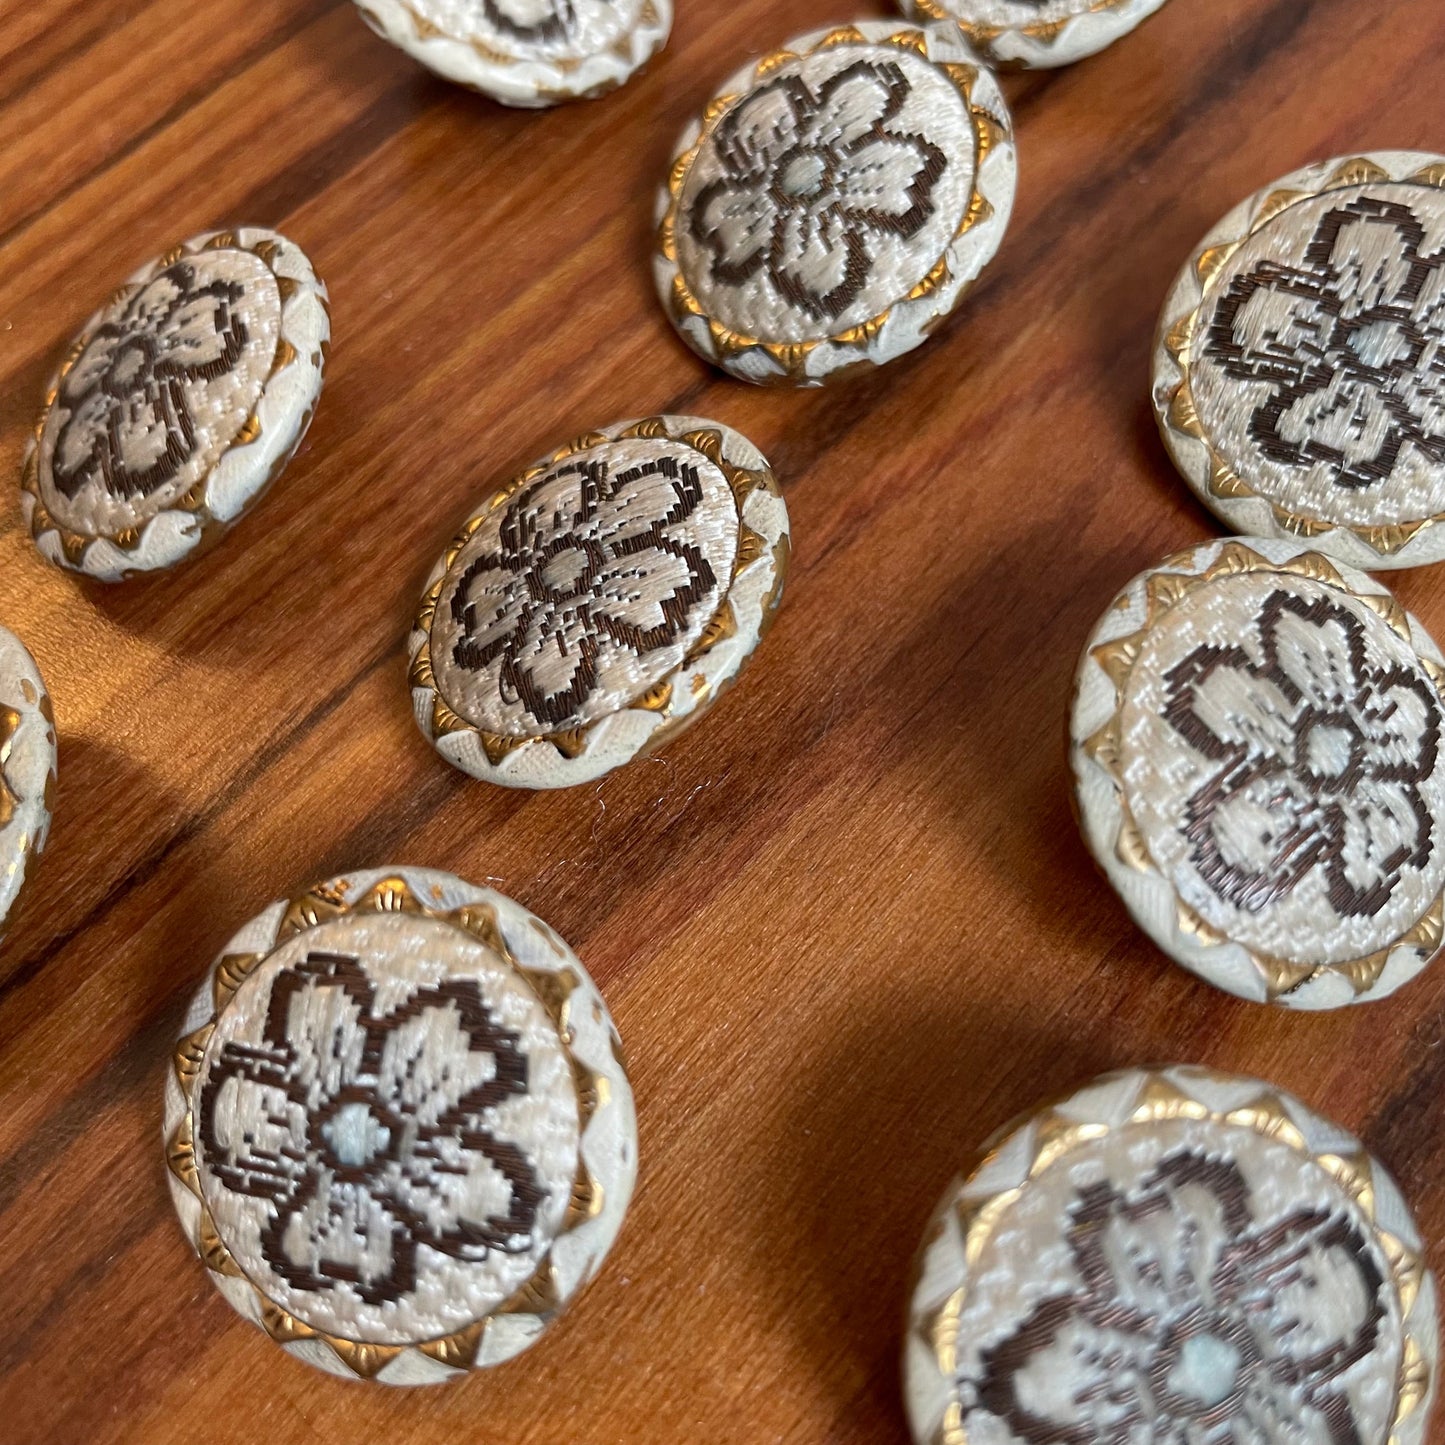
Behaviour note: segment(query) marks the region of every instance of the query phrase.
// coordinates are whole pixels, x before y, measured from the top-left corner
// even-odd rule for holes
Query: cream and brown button
[[[790,550],[787,509],[766,461],[744,437],[719,423],[692,417],[662,416],[610,426],[563,446],[508,481],[473,515],[433,570],[412,635],[410,681],[418,725],[447,760],[473,776],[512,787],[547,788],[583,783],[659,746],[699,717],[736,676],[767,629],[779,604]]]
[[[57,749],[53,711],[39,671],[28,650],[14,634],[0,626],[0,933],[46,842],[51,821],[51,794],[55,779]]]
[[[665,45],[672,24],[673,0],[355,0],[370,28],[436,73],[508,105],[533,108],[602,95],[622,85]]]
[[[1072,715],[1072,760],[1082,829],[1093,854],[1139,924],[1166,953],[1213,984],[1242,997],[1312,1010],[1387,996],[1421,971],[1441,947],[1445,903],[1445,751],[1442,747],[1441,654],[1419,623],[1377,582],[1293,541],[1232,538],[1182,552],[1138,577],[1117,597],[1091,635],[1079,666]]]
[[[1052,68],[1068,65],[1104,50],[1162,8],[1166,0],[898,0],[903,13],[920,20],[953,23],[992,65],[1002,68]]]
[[[21,503],[38,548],[52,563],[106,582],[165,568],[189,556],[240,516],[284,467],[305,434],[318,399],[329,332],[326,293],[300,248],[272,231],[247,228],[199,235],[138,271],[86,325],[50,387],[24,466]]]
[[[1185,266],[1164,307],[1154,361],[1153,400],[1166,445],[1192,489],[1233,531],[1260,536],[1307,536],[1315,547],[1363,569],[1399,568],[1445,559],[1445,241],[1445,157],[1413,152],[1382,152],[1325,161],[1288,175],[1242,203],[1211,231]]]
[[[530,1346],[600,1267],[622,1224],[637,1170],[635,1117],[617,1035],[599,993],[574,954],[552,930],[516,903],[444,873],[405,868],[348,874],[269,908],[241,929],[222,952],[189,1011],[166,1086],[165,1139],[172,1195],[185,1232],[227,1301],[296,1357],[332,1373],[400,1385],[432,1383],[506,1360]]]
[[[904,1355],[905,1400],[918,1445],[1207,1445],[1424,1445],[1434,1389],[1438,1342],[1436,1290],[1410,1210],[1390,1176],[1349,1134],[1267,1083],[1193,1068],[1116,1072],[1001,1132],[940,1202],[919,1257]]]
[[[998,250],[1014,201],[1016,166],[1010,116],[998,85],[955,29],[874,21],[809,34],[737,71],[683,136],[659,202],[659,241],[654,266],[660,297],[680,335],[704,358],[745,381],[815,385],[841,370],[882,364],[922,344]]]

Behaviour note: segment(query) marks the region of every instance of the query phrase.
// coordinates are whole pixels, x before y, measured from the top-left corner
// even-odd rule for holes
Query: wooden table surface
[[[12,485],[0,509],[0,618],[33,648],[56,701],[61,766],[52,842],[0,955],[0,1438],[15,1445],[337,1443],[902,1445],[897,1363],[910,1262],[927,1216],[957,1164],[1016,1111],[1112,1065],[1177,1059],[1266,1075],[1355,1130],[1393,1166],[1445,1260],[1445,964],[1387,1002],[1315,1018],[1235,1002],[1168,965],[1096,876],[1071,818],[1062,737],[1071,670],[1093,619],[1135,571],[1216,530],[1170,469],[1146,397],[1151,332],[1166,286],[1200,234],[1238,198],[1302,163],[1359,148],[1445,148],[1445,7],[1422,0],[1179,0],[1106,54],[1060,74],[1009,77],[1023,176],[1005,248],[946,330],[903,363],[821,392],[757,391],[710,372],[677,342],[654,298],[648,264],[653,192],[684,122],[745,56],[851,12],[825,0],[683,0],[671,46],[645,75],[608,99],[537,114],[509,112],[433,78],[368,32],[347,0],[42,0],[0,12],[0,473],[18,479],[22,443],[59,350],[95,304],[131,268],[197,230],[242,221],[279,227],[304,246],[331,287],[334,343],[318,420],[283,482],[218,549],[170,576],[88,591],[37,557]],[[540,1346],[506,1367],[434,1390],[394,1391],[333,1380],[290,1360],[229,1310],[183,1242],[167,1196],[160,1148],[161,1086],[183,1003],[231,929],[273,899],[341,869],[399,862],[436,866],[503,888],[572,941],[607,995],[630,1052],[643,1135],[640,1193],[605,1272]],[[487,485],[551,444],[610,420],[667,409],[709,415],[745,431],[772,460],[791,506],[796,560],[780,621],[736,691],[664,755],[577,790],[529,796],[468,781],[434,756],[411,721],[403,642],[426,569]],[[1445,567],[1399,577],[1401,598],[1445,639]]]

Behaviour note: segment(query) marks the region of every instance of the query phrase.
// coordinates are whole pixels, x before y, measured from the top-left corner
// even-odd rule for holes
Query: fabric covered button
[[[659,203],[660,233],[654,270],[662,302],[684,339],[704,358],[747,381],[816,384],[842,369],[883,363],[922,344],[996,252],[1012,212],[1016,175],[1011,119],[997,83],[954,30],[869,22],[807,35],[737,72],[683,137]]]
[[[586,782],[666,741],[701,715],[736,676],[768,627],[780,600],[789,554],[788,512],[766,462],[752,445],[728,427],[698,418],[665,416],[614,425],[576,440],[522,471],[475,513],[433,570],[411,638],[411,684],[418,725],[448,761],[476,777],[511,786],[545,788]]]
[[[270,231],[246,228],[197,236],[141,270],[88,322],[52,384],[27,455],[22,482],[23,510],[41,553],[62,567],[105,581],[170,567],[239,518],[284,467],[306,432],[319,396],[329,328],[325,291],[299,247]]]
[[[56,734],[51,704],[34,659],[16,636],[0,626],[0,933],[48,837],[51,815],[51,794],[56,775]]]
[[[574,954],[548,927],[506,897],[431,870],[397,869],[347,875],[267,909],[230,940],[192,1004],[167,1083],[165,1128],[171,1190],[185,1233],[229,1303],[297,1357],[330,1372],[400,1385],[435,1382],[510,1358],[533,1343],[601,1265],[622,1223],[637,1172],[635,1118],[617,1035],[599,994]]]
[[[1154,363],[1153,399],[1166,445],[1192,489],[1232,530],[1263,536],[1307,536],[1314,547],[1361,568],[1398,568],[1445,559],[1445,242],[1445,157],[1411,152],[1385,152],[1324,162],[1293,173],[1243,202],[1209,233],[1183,270],[1165,305]]]
[[[1080,662],[1072,718],[1072,759],[1084,838],[1134,917],[1166,953],[1210,982],[1245,998],[1315,1009],[1384,997],[1418,974],[1440,948],[1445,906],[1445,754],[1442,750],[1441,655],[1429,636],[1380,584],[1295,542],[1240,539],[1211,543],[1177,555],[1132,581],[1097,625]]]
[[[990,63],[1000,67],[1049,68],[1067,65],[1097,53],[1126,35],[1161,8],[1166,0],[899,0],[903,12],[919,20],[954,23]]]
[[[1117,1445],[1125,1441],[1419,1445],[1426,1439],[1437,1353],[1436,1292],[1408,1206],[1384,1169],[1346,1132],[1265,1083],[1189,1067],[1112,1074],[995,1136],[970,1174],[951,1185],[934,1217],[919,1260],[905,1353],[905,1398],[918,1444]]]
[[[672,0],[355,0],[371,29],[440,75],[512,106],[539,107],[605,94],[623,84],[665,45],[672,23]]]

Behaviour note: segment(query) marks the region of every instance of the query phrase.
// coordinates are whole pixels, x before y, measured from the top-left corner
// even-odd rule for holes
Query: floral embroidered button
[[[920,1254],[904,1356],[905,1401],[918,1445],[1120,1445],[1124,1442],[1249,1442],[1262,1445],[1423,1445],[1438,1359],[1436,1291],[1410,1211],[1387,1172],[1346,1132],[1265,1083],[1188,1067],[1111,1074],[995,1136],[973,1168],[945,1193]]]
[[[1295,542],[1251,539],[1214,542],[1177,555],[1132,581],[1095,628],[1080,663],[1072,714],[1072,757],[1082,829],[1090,848],[1136,920],[1165,952],[1210,982],[1243,997],[1313,1010],[1384,997],[1418,974],[1440,949],[1445,911],[1445,755],[1442,751],[1441,654],[1419,624],[1376,582]]]
[[[430,1383],[510,1358],[531,1345],[601,1265],[622,1223],[636,1175],[636,1120],[616,1032],[596,988],[573,953],[548,927],[506,897],[432,870],[399,869],[349,874],[268,909],[230,940],[192,1004],[167,1082],[165,1134],[172,1193],[185,1232],[228,1301],[296,1357],[333,1373],[400,1385]]]
[[[882,364],[922,344],[997,251],[1012,209],[1017,174],[1010,116],[997,83],[954,29],[868,22],[804,36],[736,73],[682,139],[659,204],[660,233],[654,271],[663,303],[683,338],[703,357],[745,381],[816,384],[842,369]]]
[[[325,291],[300,249],[274,232],[250,228],[200,235],[137,272],[87,324],[50,387],[24,466],[21,504],[41,554],[63,567],[106,582],[168,567],[190,555],[240,516],[284,467],[305,434],[318,398],[329,331]]]
[[[1385,152],[1323,162],[1287,176],[1238,206],[1205,239],[1180,275],[1165,306],[1155,355],[1153,397],[1165,442],[1192,489],[1232,530],[1262,536],[1307,536],[1317,548],[1365,569],[1397,568],[1445,559],[1445,242],[1445,157],[1411,152]]]
[[[621,85],[665,45],[672,22],[672,0],[355,0],[364,18],[377,33],[440,75],[512,106],[539,107],[601,95]]]
[[[1008,68],[1052,68],[1071,64],[1101,51],[1123,37],[1164,6],[1166,0],[898,0],[903,12],[920,20],[956,23],[965,36],[992,65]]]
[[[0,626],[0,932],[47,839],[51,816],[51,793],[56,777],[56,735],[51,703],[34,660],[17,636]]]
[[[698,718],[733,680],[769,626],[780,600],[790,550],[787,509],[766,461],[748,441],[727,427],[700,418],[664,416],[610,426],[562,447],[503,485],[470,520],[433,570],[412,635],[410,680],[418,724],[446,759],[473,776],[513,787],[548,788],[586,782],[662,744]]]

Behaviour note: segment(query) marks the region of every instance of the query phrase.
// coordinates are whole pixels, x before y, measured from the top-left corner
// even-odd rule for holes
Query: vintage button
[[[1068,65],[1100,52],[1136,28],[1165,4],[1165,0],[898,0],[902,12],[922,21],[952,22],[990,63],[1001,68],[1052,68]]]
[[[1072,757],[1082,829],[1089,846],[1135,919],[1166,953],[1210,982],[1242,997],[1316,1010],[1386,996],[1420,972],[1440,948],[1445,904],[1445,753],[1442,749],[1441,654],[1423,629],[1380,584],[1295,542],[1237,538],[1196,547],[1139,576],[1118,597],[1094,630],[1080,662],[1072,714]]]
[[[565,445],[507,482],[473,515],[433,570],[412,634],[410,682],[418,725],[447,760],[473,776],[512,787],[547,788],[583,783],[656,748],[699,717],[734,679],[769,626],[780,600],[790,550],[787,509],[766,461],[744,437],[717,422],[690,417],[663,416],[614,425]]]
[[[673,18],[672,0],[356,0],[359,11],[374,31],[441,76],[481,92],[504,104],[533,108],[600,96],[622,85],[666,44]]]
[[[1264,536],[1306,536],[1315,547],[1363,569],[1399,568],[1445,559],[1445,235],[1445,157],[1420,153],[1384,152],[1316,164],[1292,174],[1245,201],[1210,232],[1181,273],[1164,308],[1154,363],[1153,398],[1164,440],[1192,490],[1233,531]]]
[[[997,83],[954,29],[864,22],[804,36],[736,72],[682,139],[659,201],[659,243],[654,265],[659,294],[678,332],[701,356],[743,380],[815,385],[843,369],[882,364],[922,343],[997,251],[1012,209],[1017,171],[1010,116]]]
[[[230,940],[191,1006],[167,1081],[165,1133],[171,1191],[185,1233],[228,1302],[296,1357],[333,1373],[399,1385],[430,1383],[510,1358],[530,1346],[601,1265],[621,1226],[637,1172],[635,1117],[616,1030],[594,985],[571,950],[543,923],[508,898],[440,872],[405,868],[349,874],[267,909]]]
[[[904,1356],[905,1400],[918,1445],[1146,1445],[1345,1445],[1424,1445],[1437,1351],[1436,1291],[1410,1211],[1387,1172],[1348,1134],[1266,1083],[1192,1068],[1114,1073],[1001,1132],[944,1196],[919,1256]]]
[[[271,231],[248,228],[197,236],[137,272],[85,326],[51,385],[24,467],[21,505],[42,555],[63,567],[106,582],[167,567],[190,555],[236,520],[284,467],[305,434],[319,395],[329,330],[325,291],[299,247]]]
[[[51,703],[33,658],[17,636],[0,626],[0,933],[47,839],[51,816],[51,793],[56,775],[56,737]]]

